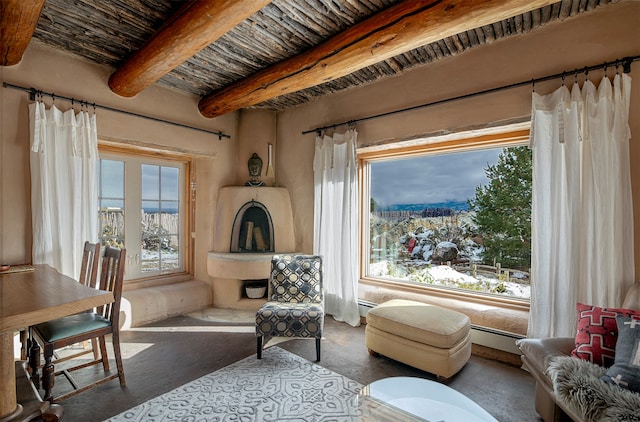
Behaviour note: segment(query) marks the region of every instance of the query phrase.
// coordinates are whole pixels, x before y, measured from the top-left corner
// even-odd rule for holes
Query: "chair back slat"
[[[107,246],[104,252],[100,277],[100,289],[113,292],[114,298],[114,302],[98,308],[97,312],[103,315],[104,317],[112,322],[112,326],[117,327],[118,325],[119,310],[123,287],[124,272],[126,249],[120,249]]]
[[[91,243],[87,241],[84,244],[82,261],[79,279],[78,281],[83,285],[94,288],[96,287],[97,278],[100,260],[100,253],[101,245],[98,243]]]
[[[272,260],[269,290],[269,296],[271,301],[298,303],[317,303],[322,302],[323,298],[322,278],[322,258],[317,255],[273,255]]]

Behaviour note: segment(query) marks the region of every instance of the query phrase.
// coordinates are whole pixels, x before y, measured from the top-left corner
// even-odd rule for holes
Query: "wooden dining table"
[[[112,292],[87,287],[46,265],[34,265],[32,269],[28,268],[23,271],[13,272],[0,272],[0,422],[28,420],[16,391],[16,364],[14,356],[14,333],[34,325],[94,308],[115,301]]]

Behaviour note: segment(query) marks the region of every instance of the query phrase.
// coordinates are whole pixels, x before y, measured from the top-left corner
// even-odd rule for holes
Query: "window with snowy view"
[[[102,244],[127,248],[127,262],[125,273],[127,279],[132,279],[184,271],[183,234],[185,207],[184,193],[185,163],[178,161],[153,159],[144,157],[101,154],[101,159],[98,167],[99,187],[100,234]]]
[[[409,154],[372,157],[361,161],[366,175],[369,208],[367,233],[369,250],[365,251],[366,277],[402,282],[426,284],[432,287],[463,290],[476,293],[528,300],[530,296],[531,228],[531,151],[523,145],[431,153],[427,150],[413,151]]]

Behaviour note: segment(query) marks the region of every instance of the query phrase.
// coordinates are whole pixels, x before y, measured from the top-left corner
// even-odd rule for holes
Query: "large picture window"
[[[102,244],[127,248],[126,278],[131,279],[181,272],[185,271],[184,241],[185,213],[185,197],[184,186],[186,163],[178,161],[152,159],[144,157],[109,155],[102,154],[99,167],[99,193],[100,225],[99,230]]]
[[[528,146],[512,141],[502,144],[496,140],[475,148],[472,142],[453,142],[448,146],[440,144],[400,151],[390,150],[360,155],[362,190],[361,197],[369,209],[363,213],[362,239],[365,246],[362,252],[364,277],[486,295],[492,295],[527,301],[530,296],[531,229],[531,153]]]

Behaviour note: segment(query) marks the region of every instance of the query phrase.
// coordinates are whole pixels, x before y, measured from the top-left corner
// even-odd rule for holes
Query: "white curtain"
[[[629,139],[631,135],[628,124],[631,78],[626,74],[614,76],[613,83],[605,76],[597,87],[587,80],[581,89],[576,82],[570,90],[565,85],[548,95],[533,94],[532,109],[531,144],[533,151],[532,245],[532,290],[528,336],[532,337],[575,336],[576,324],[576,302],[605,307],[619,307],[628,288],[634,280],[633,223],[630,172]]]
[[[343,321],[353,326],[359,325],[360,319],[357,301],[358,272],[357,207],[357,173],[356,148],[357,132],[350,128],[345,134],[336,134],[332,137],[326,135],[316,137],[314,161],[314,253],[323,256],[323,282],[326,312],[339,321]]]
[[[30,129],[31,202],[33,239],[32,258],[34,264],[48,264],[64,274],[77,279],[79,275],[84,241],[97,242],[98,199],[96,166],[98,158],[96,117],[83,110],[76,115],[73,109],[63,112],[54,106],[47,110],[43,102],[37,101],[29,105]]]

